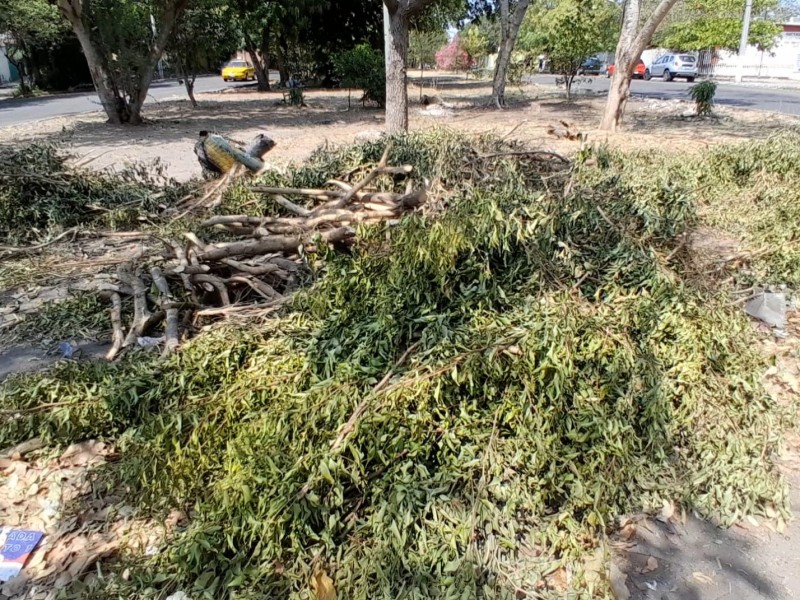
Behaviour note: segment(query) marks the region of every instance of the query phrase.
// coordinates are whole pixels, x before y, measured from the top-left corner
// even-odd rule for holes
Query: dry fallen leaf
[[[627,541],[631,540],[635,536],[636,532],[636,526],[632,524],[628,524],[623,527],[620,531],[620,539]]]
[[[568,582],[567,573],[564,568],[559,568],[551,574],[546,577],[547,584],[550,588],[560,592],[565,592],[568,588]]]
[[[694,572],[692,575],[695,580],[699,582],[704,584],[708,584],[713,583],[713,579],[709,576],[701,572]]]
[[[316,600],[337,600],[337,596],[332,579],[323,570],[319,570],[313,575],[310,583]]]
[[[646,565],[641,569],[640,573],[648,573],[656,570],[659,568],[659,564],[656,558],[650,555],[647,560]]]

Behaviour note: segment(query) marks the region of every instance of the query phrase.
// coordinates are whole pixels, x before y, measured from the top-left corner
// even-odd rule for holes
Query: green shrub
[[[717,85],[714,81],[704,81],[693,86],[689,90],[689,94],[696,106],[696,111],[698,115],[708,115],[712,112]]]
[[[333,59],[336,74],[342,87],[363,89],[362,102],[374,102],[383,107],[385,103],[385,66],[382,53],[365,44],[361,44],[350,50],[341,52],[335,55]]]

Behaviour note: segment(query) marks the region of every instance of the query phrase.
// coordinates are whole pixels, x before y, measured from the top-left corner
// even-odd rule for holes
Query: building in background
[[[776,46],[771,51],[762,51],[753,46],[748,46],[745,57],[744,72],[744,77],[755,78],[765,78],[800,79],[800,23],[790,23],[783,24],[783,32]],[[735,77],[738,62],[738,54],[726,51],[716,53],[712,74],[716,77]]]
[[[5,53],[5,43],[3,37],[0,35],[0,84],[2,84],[19,80],[19,75],[16,68],[8,60]]]

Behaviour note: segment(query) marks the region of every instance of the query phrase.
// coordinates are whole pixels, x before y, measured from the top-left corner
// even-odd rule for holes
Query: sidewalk
[[[725,78],[712,77],[711,80],[723,85],[733,85],[741,87],[750,87],[768,89],[800,90],[800,80],[771,78],[746,78],[740,83],[736,83],[733,78],[723,77]]]

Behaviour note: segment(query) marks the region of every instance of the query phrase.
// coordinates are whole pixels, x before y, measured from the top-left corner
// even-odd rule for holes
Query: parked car
[[[578,75],[599,75],[603,70],[603,62],[596,57],[590,57],[583,62],[579,68],[577,72]]]
[[[639,60],[634,70],[633,74],[633,78],[644,78],[646,71],[646,67],[643,61]],[[606,72],[607,77],[612,77],[615,71],[615,64],[610,64],[607,69]]]
[[[688,82],[693,82],[697,75],[697,61],[694,56],[687,54],[667,54],[654,61],[645,72],[644,77],[647,81],[653,77],[661,77],[666,81],[671,81],[675,78],[685,78]]]
[[[249,65],[245,61],[239,60],[231,60],[222,68],[222,77],[224,81],[243,81],[256,80],[255,68]]]

